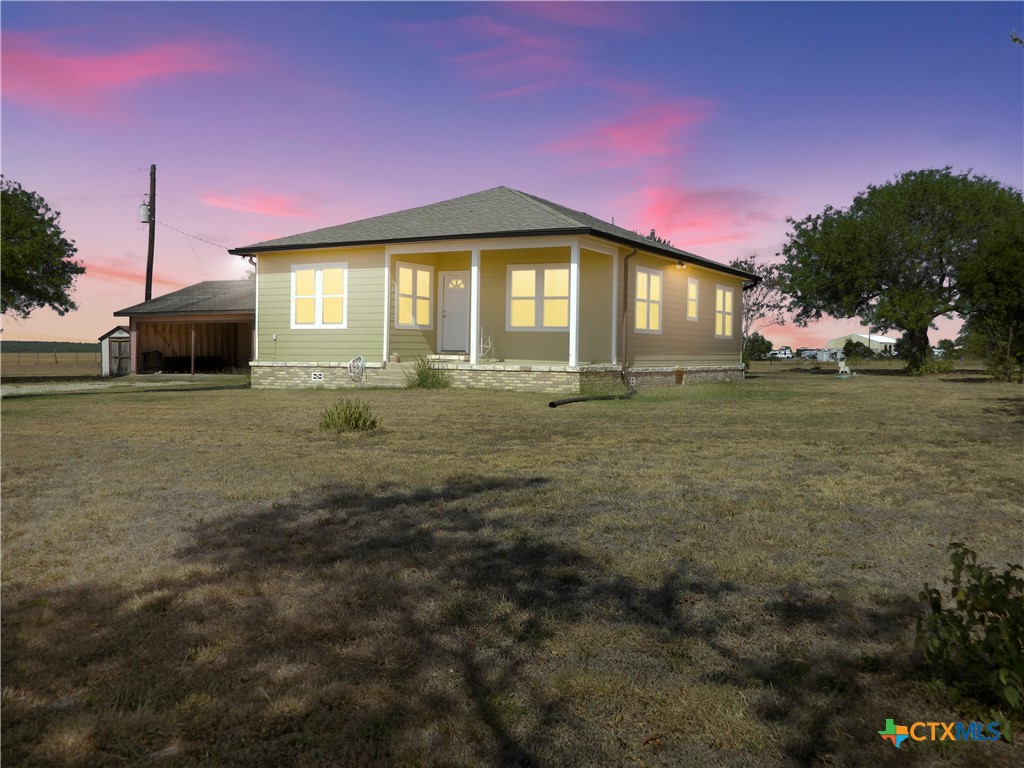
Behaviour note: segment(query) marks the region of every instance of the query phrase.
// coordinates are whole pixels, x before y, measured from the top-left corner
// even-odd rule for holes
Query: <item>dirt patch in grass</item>
[[[318,432],[319,415],[338,393],[235,391],[17,400],[3,403],[3,759],[17,765],[537,765],[1010,765],[1020,763],[1020,748],[1002,743],[918,744],[896,751],[876,735],[888,717],[904,722],[965,718],[939,690],[915,679],[910,646],[920,584],[942,579],[945,542],[963,539],[991,564],[1021,558],[1020,388],[889,377],[834,379],[773,372],[739,386],[685,387],[625,401],[582,403],[552,410],[544,397],[487,392],[366,390],[359,394],[383,420],[376,433],[335,437]]]

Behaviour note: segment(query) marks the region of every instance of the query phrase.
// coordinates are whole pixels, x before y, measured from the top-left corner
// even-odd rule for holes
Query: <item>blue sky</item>
[[[94,339],[114,325],[113,311],[142,299],[147,237],[136,216],[153,162],[158,170],[157,295],[200,280],[242,276],[245,264],[222,249],[424,204],[505,184],[644,232],[654,229],[680,247],[723,262],[755,253],[772,259],[786,238],[786,220],[849,204],[856,193],[908,170],[949,166],[1024,187],[1024,49],[1009,42],[1011,29],[1024,30],[1024,3],[34,3],[3,3],[0,150],[4,175],[43,195],[56,208],[88,271],[78,284],[79,311],[62,318],[42,310],[23,323],[4,319],[4,338]],[[778,343],[814,343],[858,327],[854,320],[799,332],[777,328],[765,334]]]

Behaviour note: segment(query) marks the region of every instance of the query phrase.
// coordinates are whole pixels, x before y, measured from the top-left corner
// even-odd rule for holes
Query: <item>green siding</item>
[[[578,350],[580,364],[590,364],[609,363],[611,359],[611,339],[612,327],[611,314],[613,257],[581,248],[580,261],[580,313]]]
[[[570,249],[566,247],[554,248],[495,250],[481,252],[481,280],[480,303],[481,319],[485,334],[492,334],[494,341],[493,354],[497,360],[534,362],[566,362],[568,358],[568,332],[538,332],[506,331],[507,269],[509,265],[542,264],[569,264]]]
[[[641,254],[630,261],[627,275],[629,282],[627,324],[627,356],[630,364],[637,366],[692,365],[731,365],[740,363],[740,319],[742,311],[742,279],[693,265],[678,269],[670,262]],[[635,333],[634,328],[635,269],[638,266],[661,270],[664,278],[663,289],[663,326],[661,334]],[[715,339],[714,327],[715,289],[717,285],[732,287],[734,291],[733,337],[729,339]],[[697,322],[686,318],[687,278],[695,278],[699,281]]]
[[[258,359],[262,361],[293,362],[345,362],[360,354],[368,361],[381,361],[383,353],[383,248],[360,248],[318,251],[314,254],[300,251],[260,256],[258,262],[259,275],[258,316]],[[291,284],[291,269],[293,264],[319,264],[345,261],[348,265],[347,329],[308,329],[294,330],[290,328]]]

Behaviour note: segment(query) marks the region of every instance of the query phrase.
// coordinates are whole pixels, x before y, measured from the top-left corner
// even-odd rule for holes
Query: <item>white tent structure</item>
[[[875,352],[891,353],[897,340],[886,336],[875,334],[863,334],[853,333],[828,341],[827,346],[828,349],[842,349],[848,341],[860,342]]]

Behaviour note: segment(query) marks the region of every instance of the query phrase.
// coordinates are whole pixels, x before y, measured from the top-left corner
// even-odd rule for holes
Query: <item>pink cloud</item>
[[[592,126],[569,138],[549,144],[544,148],[550,152],[587,152],[602,154],[602,164],[608,166],[628,165],[642,160],[673,155],[684,150],[687,129],[708,119],[712,106],[706,101],[685,100],[637,108],[624,118]]]
[[[215,194],[210,194],[201,198],[201,202],[213,206],[241,212],[288,218],[312,218],[312,215],[294,195],[274,195],[259,191],[251,191],[239,196],[231,196]]]
[[[765,202],[760,195],[750,190],[724,187],[716,188],[690,189],[666,184],[645,186],[634,197],[638,204],[642,232],[653,227],[661,236],[667,236],[679,247],[687,249],[705,245],[745,241],[766,223],[776,218],[765,210]]]
[[[145,265],[137,266],[127,266],[117,263],[105,263],[101,261],[92,259],[86,259],[82,261],[86,269],[85,274],[78,279],[83,280],[96,280],[106,282],[128,283],[139,287],[141,302],[145,283]],[[169,278],[160,274],[160,270],[154,270],[153,283],[177,289],[189,284],[177,279]]]
[[[159,78],[193,73],[225,71],[231,67],[231,58],[223,47],[216,47],[196,42],[178,41],[109,54],[73,54],[55,48],[33,34],[6,31],[3,35],[3,99],[38,108],[89,115],[101,115],[109,111],[109,100],[116,92]]]

